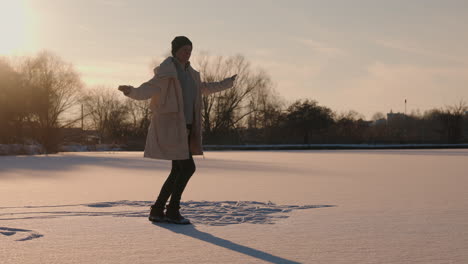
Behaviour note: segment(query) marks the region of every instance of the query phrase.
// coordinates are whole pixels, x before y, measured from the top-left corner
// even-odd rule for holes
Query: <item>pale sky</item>
[[[215,55],[243,55],[256,67],[260,67],[270,74],[279,94],[289,102],[299,99],[310,98],[338,112],[353,110],[363,114],[369,119],[376,112],[404,112],[404,100],[408,99],[408,112],[455,104],[462,100],[468,101],[468,1],[399,0],[285,1],[213,1],[99,0],[30,0],[22,1],[0,0],[0,28],[1,32],[0,55],[32,55],[41,50],[50,50],[74,65],[86,84],[116,86],[123,84],[138,85],[152,77],[151,62],[164,57],[170,50],[170,43],[175,36],[184,35],[191,39],[194,45],[193,58],[202,51]]]

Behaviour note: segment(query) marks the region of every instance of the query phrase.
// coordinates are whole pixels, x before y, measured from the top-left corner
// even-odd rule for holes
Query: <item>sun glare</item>
[[[17,51],[21,50],[25,46],[26,32],[26,12],[23,1],[4,0],[0,0],[0,55],[10,55]]]

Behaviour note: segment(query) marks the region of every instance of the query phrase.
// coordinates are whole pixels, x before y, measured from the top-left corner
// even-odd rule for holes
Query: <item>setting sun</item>
[[[23,47],[25,43],[26,29],[26,17],[25,12],[24,3],[19,1],[18,2],[10,1],[0,1],[0,30],[1,34],[0,49],[0,55],[9,55]]]

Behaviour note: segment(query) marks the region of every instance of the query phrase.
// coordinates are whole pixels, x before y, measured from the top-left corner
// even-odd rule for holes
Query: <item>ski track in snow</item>
[[[181,213],[185,216],[190,219],[193,224],[202,224],[214,226],[223,226],[233,224],[249,223],[254,224],[274,224],[277,220],[290,217],[287,214],[295,210],[329,207],[333,207],[335,205],[278,205],[272,202],[242,201],[189,201],[181,203]],[[39,206],[9,207],[0,207],[0,221],[11,220],[45,219],[50,218],[81,216],[101,216],[124,217],[147,217],[149,212],[149,207],[154,203],[150,201],[133,201],[124,200],[120,201],[91,203],[87,204],[55,205]],[[32,230],[4,227],[0,227],[0,233],[5,237],[9,237],[20,235],[26,236],[15,240],[17,241],[26,241],[36,239],[44,236],[44,235]],[[79,208],[83,210],[74,209]]]

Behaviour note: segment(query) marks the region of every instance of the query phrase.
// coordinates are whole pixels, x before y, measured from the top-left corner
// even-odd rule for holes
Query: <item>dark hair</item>
[[[174,38],[174,40],[170,43],[172,44],[172,48],[171,52],[174,57],[175,55],[175,53],[182,47],[186,45],[189,45],[193,47],[193,45],[192,43],[187,37],[183,36],[178,36]]]

